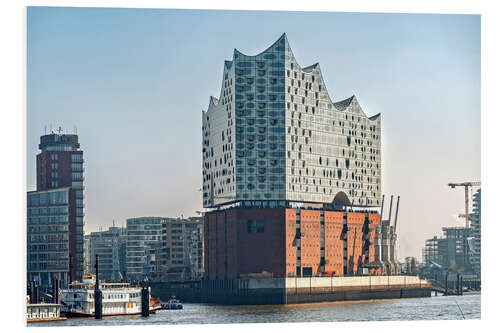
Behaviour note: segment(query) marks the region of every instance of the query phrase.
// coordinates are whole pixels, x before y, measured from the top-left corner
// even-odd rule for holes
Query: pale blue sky
[[[86,213],[86,233],[111,224],[114,218],[119,225],[128,217],[157,215],[164,216],[195,215],[201,206],[201,128],[201,110],[206,109],[210,94],[218,97],[224,60],[231,59],[234,47],[247,54],[254,54],[266,49],[285,31],[297,59],[303,67],[319,61],[331,98],[340,100],[355,94],[367,115],[382,113],[382,187],[385,194],[401,195],[400,216],[398,227],[400,242],[399,256],[413,255],[419,257],[425,239],[441,233],[441,226],[463,225],[456,215],[463,212],[463,188],[452,190],[445,185],[451,181],[474,181],[480,179],[480,18],[476,15],[444,15],[221,11],[31,7],[28,11],[27,116],[27,190],[35,189],[35,158],[39,136],[44,134],[44,128],[61,126],[70,133],[76,124],[85,159]]]

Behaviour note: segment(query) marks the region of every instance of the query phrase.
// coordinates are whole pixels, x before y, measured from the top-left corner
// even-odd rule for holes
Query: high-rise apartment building
[[[470,215],[470,223],[472,231],[471,232],[472,236],[471,263],[474,273],[481,275],[481,188],[473,196],[473,211]]]
[[[126,220],[126,233],[127,237],[126,252],[126,271],[127,279],[137,281],[145,278],[152,279],[156,279],[157,260],[157,256],[159,249],[162,233],[162,227],[166,219],[162,217],[139,217],[137,218],[131,218]]]
[[[285,202],[301,202],[361,206],[380,206],[381,186],[380,114],[368,118],[354,96],[334,103],[324,83],[319,63],[302,68],[294,57],[285,33],[272,46],[255,56],[248,56],[235,49],[232,61],[225,61],[220,98],[211,97],[207,111],[202,113],[203,167],[203,206],[209,208],[236,202],[249,206],[268,207],[285,206]]]
[[[371,207],[381,207],[381,121],[380,114],[370,117],[366,115],[354,96],[334,103],[324,83],[319,63],[301,68],[294,56],[284,33],[273,45],[255,56],[248,56],[235,49],[232,61],[225,61],[220,98],[211,97],[207,111],[202,111],[203,207],[215,209],[205,214],[204,225],[205,276],[211,279],[235,278],[264,271],[276,276],[300,276],[358,274],[365,272],[380,274],[382,265],[375,258],[375,229],[380,223],[380,214]]]
[[[61,209],[66,205],[67,222],[67,240],[68,272],[71,280],[81,279],[84,265],[83,250],[84,202],[83,152],[80,148],[77,135],[59,134],[41,135],[39,147],[41,151],[37,156],[36,164],[37,176],[37,191],[28,192],[28,239],[35,238],[40,240],[42,248],[51,246],[52,232],[62,225],[55,225],[56,216],[49,215],[57,208],[47,206],[55,204],[48,199],[58,195],[51,193],[63,193],[65,202],[57,201]],[[48,249],[36,253],[37,258],[50,258],[52,254]],[[34,276],[29,263],[31,259],[28,259],[28,279]],[[35,253],[31,252],[33,248],[28,247],[28,258],[35,258]],[[47,277],[52,275],[49,268],[44,271]],[[34,223],[40,223],[36,227]]]

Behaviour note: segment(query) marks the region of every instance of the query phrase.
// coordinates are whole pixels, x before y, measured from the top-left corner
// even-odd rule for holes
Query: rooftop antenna
[[[115,226],[115,220],[113,218],[113,229]]]
[[[52,129],[52,123],[50,123],[50,130],[51,134],[55,134],[54,133]]]
[[[59,126],[58,131],[59,134],[61,134],[62,130],[61,126]]]
[[[74,125],[74,133],[76,136],[77,132],[77,127],[78,126]]]
[[[47,133],[47,127],[45,124],[44,129],[45,136]]]

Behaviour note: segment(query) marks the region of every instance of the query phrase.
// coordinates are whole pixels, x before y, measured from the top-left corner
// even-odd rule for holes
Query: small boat
[[[164,310],[176,310],[183,309],[183,306],[181,302],[173,296],[165,303],[162,303],[161,305],[161,309]]]

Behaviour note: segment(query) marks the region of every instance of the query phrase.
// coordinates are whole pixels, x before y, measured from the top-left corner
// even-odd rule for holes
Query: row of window
[[[63,205],[68,204],[68,190],[61,190],[59,191],[55,191],[39,193],[28,193],[28,207],[46,206],[53,205]]]
[[[74,162],[79,162],[83,163],[83,155],[81,154],[72,154],[71,157],[71,161]]]
[[[68,214],[68,206],[64,206],[60,207],[51,207],[33,208],[29,208],[27,209],[27,213],[28,217],[32,216],[49,215],[59,215]]]

